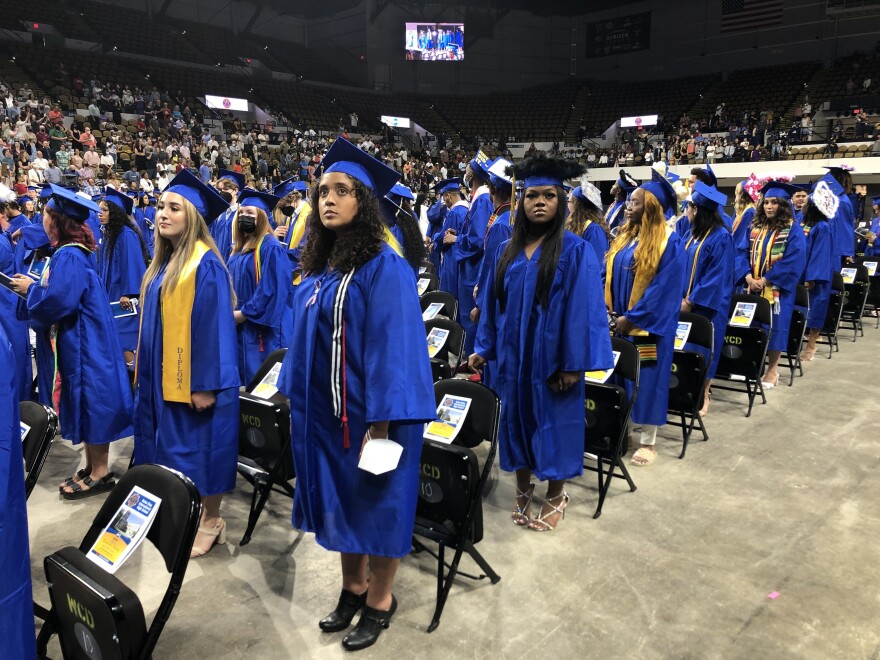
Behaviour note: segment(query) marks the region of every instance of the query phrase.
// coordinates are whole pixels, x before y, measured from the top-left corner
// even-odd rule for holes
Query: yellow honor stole
[[[304,235],[307,221],[312,209],[308,202],[304,202],[296,216],[288,233],[288,249],[294,249],[298,247]]]
[[[161,305],[163,325],[163,367],[162,384],[164,400],[189,404],[191,400],[191,369],[192,311],[195,295],[197,269],[204,255],[210,250],[204,242],[198,241],[191,256],[183,268],[176,286],[171,292],[163,285],[161,292]]]
[[[606,259],[606,270],[605,299],[606,305],[609,310],[613,310],[612,292],[613,268],[614,260],[619,250],[614,250],[613,248],[609,250]],[[651,281],[641,272],[636,274],[626,312],[634,307],[644,294]],[[662,239],[660,250],[660,261],[667,247],[669,238],[672,232],[669,227],[666,227],[665,237]],[[632,336],[645,336],[650,333],[639,328],[635,328],[628,333]]]

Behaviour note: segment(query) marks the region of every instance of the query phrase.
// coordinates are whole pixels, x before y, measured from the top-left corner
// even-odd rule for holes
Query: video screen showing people
[[[425,61],[462,61],[464,56],[464,23],[417,23],[406,23],[406,59],[412,61],[420,60]]]

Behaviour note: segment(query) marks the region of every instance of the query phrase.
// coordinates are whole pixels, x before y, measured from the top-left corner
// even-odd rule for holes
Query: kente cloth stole
[[[791,227],[789,226],[781,229],[772,231],[767,228],[753,228],[750,235],[750,250],[752,277],[758,279],[771,269],[775,263],[783,257]],[[774,305],[775,299],[772,284],[764,287],[761,296]],[[766,242],[767,234],[770,234],[770,241]]]
[[[498,217],[511,207],[510,203],[504,203],[495,210],[490,217],[487,224],[486,234],[484,238],[484,249],[485,249],[488,236],[488,232]]]

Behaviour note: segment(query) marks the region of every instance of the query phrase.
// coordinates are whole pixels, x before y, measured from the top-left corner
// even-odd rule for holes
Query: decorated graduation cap
[[[81,196],[70,190],[54,184],[50,184],[51,197],[46,205],[46,210],[54,210],[78,222],[85,222],[89,217],[91,213],[100,213],[100,209],[97,204],[86,197]]]
[[[414,201],[415,197],[409,188],[399,183],[396,183],[385,197],[391,198],[406,199]]]
[[[789,183],[773,180],[769,180],[760,188],[760,193],[765,199],[772,197],[790,200],[793,194],[795,194],[800,189]]]
[[[173,178],[162,192],[166,193],[170,192],[178,194],[192,204],[208,225],[222,213],[229,208],[229,203],[214,189],[206,185],[188,170],[184,168]]]
[[[127,215],[131,215],[133,209],[134,201],[131,197],[112,188],[109,187],[105,189],[103,197],[104,201],[114,204],[119,208]]]
[[[238,198],[239,208],[244,207],[255,207],[260,209],[270,216],[275,206],[282,200],[278,196],[268,193],[254,190],[249,188],[246,188],[239,193]]]
[[[677,204],[677,195],[675,190],[670,182],[665,177],[655,170],[652,170],[652,179],[640,185],[639,188],[651,193],[656,197],[665,212],[667,212],[675,208]]]
[[[823,169],[827,169],[832,175],[837,176],[844,172],[851,172],[855,171],[855,167],[845,164],[839,164],[841,165],[827,166],[822,166]]]
[[[619,177],[616,183],[624,192],[630,193],[636,189],[639,185],[638,182],[622,169],[619,172]]]
[[[307,186],[305,182],[295,180],[291,178],[280,183],[273,188],[272,194],[280,198],[283,198],[295,191],[299,192],[302,194],[307,190]]]
[[[601,211],[602,207],[601,192],[594,184],[586,180],[585,176],[580,179],[580,185],[574,189],[573,194],[576,198],[582,199],[588,202]]]
[[[461,177],[455,177],[449,179],[441,180],[435,184],[435,188],[438,194],[444,194],[448,192],[456,192],[460,193],[460,189],[463,184]]]
[[[574,161],[548,157],[543,155],[539,155],[527,159],[520,163],[506,168],[506,173],[511,174],[518,180],[522,180],[524,190],[531,187],[548,186],[555,186],[562,187],[565,180],[578,178],[583,174],[584,170],[583,166]]]
[[[224,169],[219,169],[218,174],[218,180],[228,179],[234,182],[240,191],[246,187],[246,181],[245,176],[241,173]]]
[[[491,184],[498,190],[509,192],[511,191],[512,181],[505,173],[507,169],[513,164],[505,158],[499,157],[489,166],[489,179]]]
[[[321,162],[324,174],[337,172],[346,174],[358,180],[367,187],[380,199],[388,193],[401,176],[398,172],[373,157],[344,138],[339,137],[333,143]]]
[[[818,184],[824,182],[834,194],[840,196],[845,192],[842,186],[830,172],[828,172],[815,183],[813,189],[815,189]]]
[[[474,158],[469,161],[470,168],[482,177],[480,178],[487,178],[489,175],[489,170],[493,162],[481,148]]]
[[[694,185],[693,190],[690,197],[690,201],[697,206],[705,208],[713,211],[723,207],[727,201],[727,196],[722,193],[716,188],[701,181],[697,180]]]
[[[824,216],[829,219],[836,215],[840,201],[838,197],[824,180],[819,180],[815,186],[809,197],[810,201],[819,211]]]

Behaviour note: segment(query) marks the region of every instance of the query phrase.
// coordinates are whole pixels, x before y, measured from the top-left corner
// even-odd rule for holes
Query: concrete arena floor
[[[434,604],[434,561],[425,554],[404,559],[397,581],[398,613],[376,646],[359,654],[362,658],[536,658],[880,658],[880,574],[874,569],[880,537],[880,441],[880,389],[873,368],[880,337],[872,323],[858,343],[843,342],[831,361],[819,354],[792,387],[780,386],[746,420],[741,399],[719,391],[707,421],[710,442],[693,441],[684,461],[676,459],[681,442],[674,426],[663,430],[658,461],[649,468],[631,468],[639,490],[630,494],[621,481],[613,484],[601,519],[592,520],[597,494],[592,472],[567,486],[572,502],[557,532],[540,534],[516,527],[509,521],[514,492],[512,477],[497,472],[484,505],[485,538],[478,548],[503,578],[497,585],[460,578],[454,586],[438,630],[426,635]],[[339,586],[337,557],[290,528],[290,501],[274,494],[248,547],[238,548],[250,498],[242,478],[222,505],[231,533],[230,542],[190,565],[182,594],[155,651],[154,658],[336,658],[346,655],[340,644],[343,634],[321,634],[316,622],[335,606]],[[66,442],[56,442],[29,505],[35,599],[48,605],[42,558],[65,545],[77,545],[103,497],[70,504],[59,499],[56,483],[73,472],[80,454]],[[138,593],[151,620],[166,585],[158,553],[146,544],[117,575]],[[116,443],[111,454],[115,471],[124,471],[131,451],[131,440]],[[49,655],[61,657],[54,639]],[[476,569],[466,557],[461,569]]]

